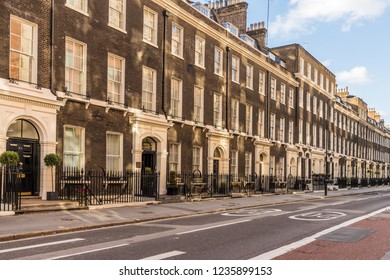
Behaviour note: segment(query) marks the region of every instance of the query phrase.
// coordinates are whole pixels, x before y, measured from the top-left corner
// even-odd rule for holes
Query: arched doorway
[[[39,195],[39,190],[38,184],[40,165],[40,160],[39,155],[40,153],[39,136],[38,132],[34,125],[29,121],[24,119],[18,119],[9,125],[7,132],[7,150],[17,152],[23,168],[21,176],[21,195]]]
[[[142,139],[142,173],[147,172],[155,172],[156,170],[156,160],[157,144],[155,140],[149,137]]]

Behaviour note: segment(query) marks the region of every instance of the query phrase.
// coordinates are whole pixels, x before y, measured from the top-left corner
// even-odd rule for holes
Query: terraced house
[[[337,87],[336,76],[298,44],[271,48],[266,46],[266,29],[263,23],[247,23],[248,4],[242,0],[212,1],[207,5],[185,0],[69,0],[5,1],[0,3],[2,10],[0,32],[2,39],[0,45],[0,153],[8,149],[18,151],[22,157],[24,165],[23,193],[43,196],[50,190],[49,168],[43,164],[43,157],[50,152],[61,154],[64,168],[71,167],[80,170],[103,169],[109,172],[141,171],[158,172],[158,194],[166,194],[170,171],[176,174],[192,173],[198,169],[203,176],[213,175],[212,179],[204,178],[205,184],[212,185],[214,192],[228,193],[232,182],[243,179],[254,183],[255,191],[273,191],[276,183],[293,189],[295,178],[311,179],[312,175],[328,174],[332,177],[385,178],[390,175],[390,131],[374,110],[368,108],[364,101]]]

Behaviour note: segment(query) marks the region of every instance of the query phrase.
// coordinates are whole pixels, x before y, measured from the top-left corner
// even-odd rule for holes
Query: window
[[[286,104],[286,85],[283,83],[281,83],[281,88],[280,103],[282,104]]]
[[[288,142],[289,144],[293,144],[294,140],[294,123],[293,121],[289,121],[289,129]]]
[[[196,86],[194,88],[194,121],[197,122],[203,122],[203,88]]]
[[[299,144],[302,144],[303,142],[303,120],[301,119],[299,119]]]
[[[214,97],[214,126],[221,128],[222,126],[222,97],[220,94],[216,94],[215,92]]]
[[[125,12],[126,10],[126,0],[109,0],[109,25],[115,28],[117,28],[121,30],[125,30],[126,26],[125,20],[126,20]]]
[[[246,108],[246,130],[247,134],[252,134],[252,128],[253,124],[252,119],[252,107],[251,105],[247,105]]]
[[[276,118],[275,114],[271,114],[270,125],[270,139],[275,140],[275,132]]]
[[[303,58],[300,58],[300,69],[299,70],[300,74],[304,75],[304,69],[305,63]]]
[[[306,124],[306,145],[310,145],[311,143],[311,133],[310,124],[308,121]]]
[[[259,93],[263,95],[265,95],[265,73],[261,71],[259,73]]]
[[[64,126],[64,145],[63,150],[64,148],[63,162],[65,168],[74,168],[79,171],[83,168],[84,162],[84,128],[79,127]]]
[[[193,149],[193,169],[194,171],[197,170],[201,171],[202,169],[202,147],[198,146],[194,146]]]
[[[108,68],[107,91],[107,98],[109,102],[111,101],[124,104],[124,72],[125,74],[124,67],[125,63],[123,58],[110,54],[108,56]]]
[[[223,51],[219,48],[215,47],[214,54],[214,73],[221,76],[223,75]]]
[[[85,85],[86,83],[86,45],[70,38],[66,38],[66,43],[65,66],[65,84],[67,91],[79,94],[84,94],[86,91]]]
[[[89,0],[66,0],[66,6],[67,6],[76,10],[83,13],[87,13],[88,1]]]
[[[143,40],[146,42],[155,46],[157,46],[157,33],[158,17],[157,13],[146,7],[144,7],[144,11],[143,32]]]
[[[294,109],[294,90],[295,89],[291,88],[289,90],[289,107],[293,109]]]
[[[324,110],[323,109],[324,105],[322,100],[319,100],[319,117],[322,118],[323,118],[323,112]]]
[[[280,157],[279,160],[279,168],[278,172],[279,178],[281,181],[284,181],[284,176],[285,178],[284,173],[285,159],[284,157]]]
[[[247,177],[251,175],[252,167],[251,160],[252,162],[252,154],[248,152],[246,152],[245,155],[245,176]]]
[[[122,156],[122,135],[120,134],[107,132],[106,137],[106,168],[107,172],[121,172],[122,170],[123,161]]]
[[[169,171],[173,171],[178,172],[180,171],[180,144],[176,143],[170,143],[169,148]]]
[[[303,90],[304,89],[300,88],[299,93],[299,107],[304,108],[304,101]]]
[[[322,148],[323,148],[323,140],[324,142],[323,135],[323,131],[322,127],[319,127],[319,138],[318,136],[319,140],[319,147]]]
[[[249,64],[247,64],[246,69],[246,87],[250,89],[253,89],[253,66]]]
[[[37,78],[36,76],[37,70],[37,27],[36,25],[18,18],[11,16],[10,23],[10,53],[9,74],[10,78],[28,82],[36,82]]]
[[[240,61],[238,57],[234,56],[232,56],[232,81],[238,83],[239,83],[239,71]]]
[[[323,88],[324,88],[324,76],[321,72],[320,77],[320,87]]]
[[[315,147],[317,147],[317,126],[315,125],[313,125],[313,141],[312,145]]]
[[[156,71],[152,69],[147,67],[143,67],[142,88],[142,108],[148,111],[155,111],[156,107],[156,75]]]
[[[271,156],[270,159],[270,176],[275,176],[275,156]]]
[[[306,97],[306,107],[307,111],[311,111],[311,97],[310,93],[307,92]]]
[[[314,82],[317,86],[318,82],[318,70],[316,69],[314,69]]]
[[[284,118],[280,118],[280,140],[281,142],[285,142],[285,120]]]
[[[181,117],[182,113],[181,107],[182,93],[182,81],[178,79],[173,77],[171,80],[171,110],[170,112],[172,116],[177,117]]]
[[[271,79],[271,99],[277,100],[276,99],[276,79],[272,78]]]
[[[200,67],[204,68],[205,64],[205,40],[197,36],[195,38],[195,65]]]
[[[306,74],[307,78],[311,80],[311,64],[308,63],[307,66],[307,73]]]
[[[236,131],[239,130],[239,101],[234,99],[232,99],[231,104],[231,128]]]
[[[316,115],[317,113],[317,97],[315,96],[313,96],[313,114]]]
[[[231,174],[236,175],[237,175],[238,171],[237,173],[237,164],[238,158],[237,156],[238,152],[234,150],[232,150],[231,153],[231,159],[230,163],[231,169]]]
[[[183,57],[183,36],[184,32],[182,27],[174,23],[172,25],[172,33],[171,52],[172,54],[181,58]]]
[[[260,109],[259,108],[258,115],[258,135],[262,138],[264,138],[264,110]]]
[[[326,78],[325,88],[326,92],[330,92],[329,84],[329,80],[330,79]]]

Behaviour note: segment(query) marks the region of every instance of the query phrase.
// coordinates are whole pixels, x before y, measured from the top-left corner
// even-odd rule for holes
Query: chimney
[[[266,42],[267,30],[265,27],[265,23],[263,22],[258,22],[260,23],[250,24],[250,27],[247,28],[246,34],[255,40],[260,50],[262,50],[266,49]]]
[[[220,24],[223,22],[229,22],[235,26],[239,29],[239,33],[242,34],[246,33],[247,19],[247,14],[248,4],[243,0],[212,0],[210,7],[213,8],[214,13],[216,14]]]

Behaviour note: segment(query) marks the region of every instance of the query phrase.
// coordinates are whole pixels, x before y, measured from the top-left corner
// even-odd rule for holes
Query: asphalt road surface
[[[376,192],[350,196],[338,197],[321,200],[291,203],[287,204],[276,204],[271,206],[243,209],[222,213],[193,216],[184,218],[168,219],[151,222],[55,235],[0,243],[0,259],[7,260],[15,259],[34,260],[60,259],[65,260],[142,260],[146,259],[157,260],[167,259],[174,260],[237,260],[260,259],[274,259],[324,237],[357,222],[365,220],[372,216],[380,214],[390,206],[390,194],[383,192]],[[361,232],[350,231],[344,234],[352,238],[359,234],[361,239],[371,234],[371,230]],[[316,258],[321,258],[320,254],[316,254]]]

